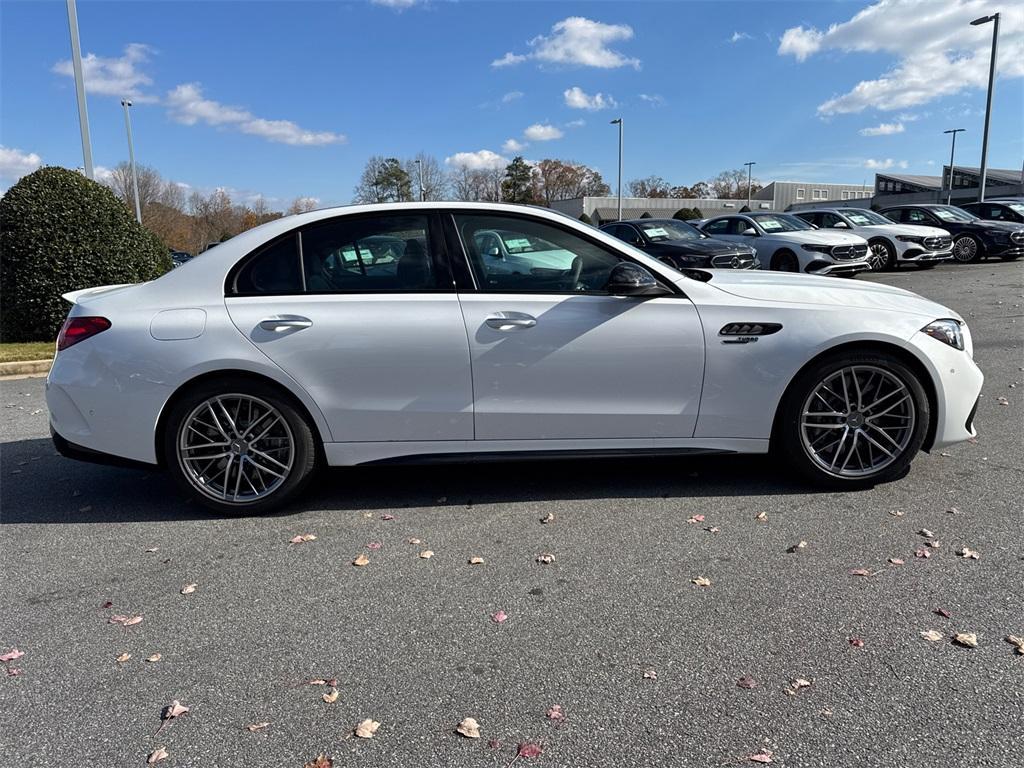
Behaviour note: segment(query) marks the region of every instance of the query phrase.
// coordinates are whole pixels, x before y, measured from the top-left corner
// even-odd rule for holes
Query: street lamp
[[[618,118],[610,121],[610,124],[618,124],[618,171],[617,194],[617,220],[622,221],[622,178],[623,156],[623,118]]]
[[[121,104],[124,110],[126,130],[128,143],[130,166],[130,172],[131,170],[136,217],[139,224],[142,224],[141,207],[138,189],[136,165],[134,155],[133,142],[129,109],[132,105],[131,100],[126,99],[122,99]]]
[[[973,26],[980,26],[992,21],[994,22],[991,53],[990,58],[990,66],[984,127],[980,172],[979,195],[978,202],[984,202],[987,171],[987,153],[989,130],[997,57],[997,47],[999,23],[999,12],[989,16],[980,17],[969,23]]]
[[[72,60],[78,108],[85,174],[89,179],[94,180],[94,174],[84,81],[81,57],[80,43],[75,0],[66,1],[72,52]]]
[[[947,205],[951,205],[951,197],[953,185],[954,158],[956,134],[959,132],[963,132],[967,129],[952,129],[942,132],[945,134],[952,134],[952,141],[949,170],[949,185],[947,197]]]
[[[757,162],[748,162],[743,164],[748,168],[748,179],[747,198],[747,202],[746,204],[748,209],[750,208],[751,198],[751,194],[752,178],[751,174],[752,170],[752,166]]]

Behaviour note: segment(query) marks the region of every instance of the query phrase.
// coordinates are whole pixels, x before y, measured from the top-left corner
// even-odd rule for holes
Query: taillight
[[[96,316],[79,316],[68,318],[63,325],[57,340],[57,351],[62,351],[111,327],[111,323],[107,318]]]

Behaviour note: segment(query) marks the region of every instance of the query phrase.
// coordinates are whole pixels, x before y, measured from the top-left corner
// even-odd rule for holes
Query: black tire
[[[784,395],[772,440],[772,452],[811,483],[839,490],[856,490],[897,479],[905,475],[913,459],[921,448],[931,419],[929,401],[918,375],[896,357],[884,352],[840,352],[821,359],[810,365],[793,380]],[[862,367],[862,372],[879,369],[899,380],[906,388],[916,421],[900,441],[904,446],[894,453],[895,458],[877,471],[855,476],[848,476],[830,472],[813,459],[809,450],[805,445],[801,423],[802,409],[816,388],[829,377],[850,366]],[[842,444],[835,450],[838,455]]]
[[[895,268],[897,259],[896,251],[892,244],[883,238],[877,238],[869,242],[869,261],[872,267],[872,271],[879,272]]]
[[[792,272],[799,272],[799,262],[795,254],[787,249],[781,249],[773,254],[770,263],[770,269],[775,271]]]
[[[314,428],[304,411],[294,400],[268,384],[243,378],[227,376],[222,379],[204,381],[178,397],[169,410],[163,436],[163,457],[168,471],[185,494],[198,503],[219,513],[234,515],[260,515],[278,509],[302,492],[314,473],[318,459]],[[209,490],[201,491],[184,466],[185,460],[179,460],[179,442],[188,420],[195,410],[206,401],[215,396],[253,398],[275,410],[286,425],[279,428],[291,439],[292,452],[288,470],[281,470],[283,478],[275,488],[263,497],[250,500],[231,501],[214,498]],[[239,467],[245,463],[239,458]],[[226,477],[230,478],[230,466]]]
[[[960,263],[974,263],[980,260],[984,254],[984,247],[981,241],[972,235],[968,234],[963,234],[954,238],[952,245],[953,259]]]

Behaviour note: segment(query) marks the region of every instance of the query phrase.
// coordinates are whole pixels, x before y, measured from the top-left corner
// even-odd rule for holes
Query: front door
[[[419,212],[341,217],[310,225],[277,241],[247,261],[231,279],[226,305],[237,329],[310,393],[326,418],[335,442],[472,440],[472,390],[468,344],[459,303],[445,263],[438,256],[440,238],[431,228],[432,216]]]
[[[527,216],[467,213],[454,215],[454,225],[472,268],[476,289],[459,293],[472,356],[476,440],[493,440],[692,437],[697,418],[703,373],[704,345],[701,324],[691,301],[680,295],[652,298],[611,296],[604,290],[611,268],[626,257],[571,230]],[[482,247],[496,237],[502,239],[501,258]]]

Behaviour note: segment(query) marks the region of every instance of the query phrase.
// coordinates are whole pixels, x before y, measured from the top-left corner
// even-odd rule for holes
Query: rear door
[[[570,229],[525,215],[466,212],[452,215],[449,230],[453,254],[456,247],[465,247],[468,284],[459,293],[472,355],[476,439],[481,440],[530,440],[692,437],[698,412],[704,365],[703,331],[693,304],[681,294],[654,298],[611,296],[604,288],[611,270],[625,256]],[[498,232],[521,266],[514,274],[506,271],[475,247],[481,231]]]
[[[436,214],[417,211],[344,216],[309,225],[282,237],[244,259],[229,278],[226,306],[237,329],[309,392],[323,412],[336,442],[465,440],[472,438],[472,392],[468,343],[457,297],[445,257]]]

